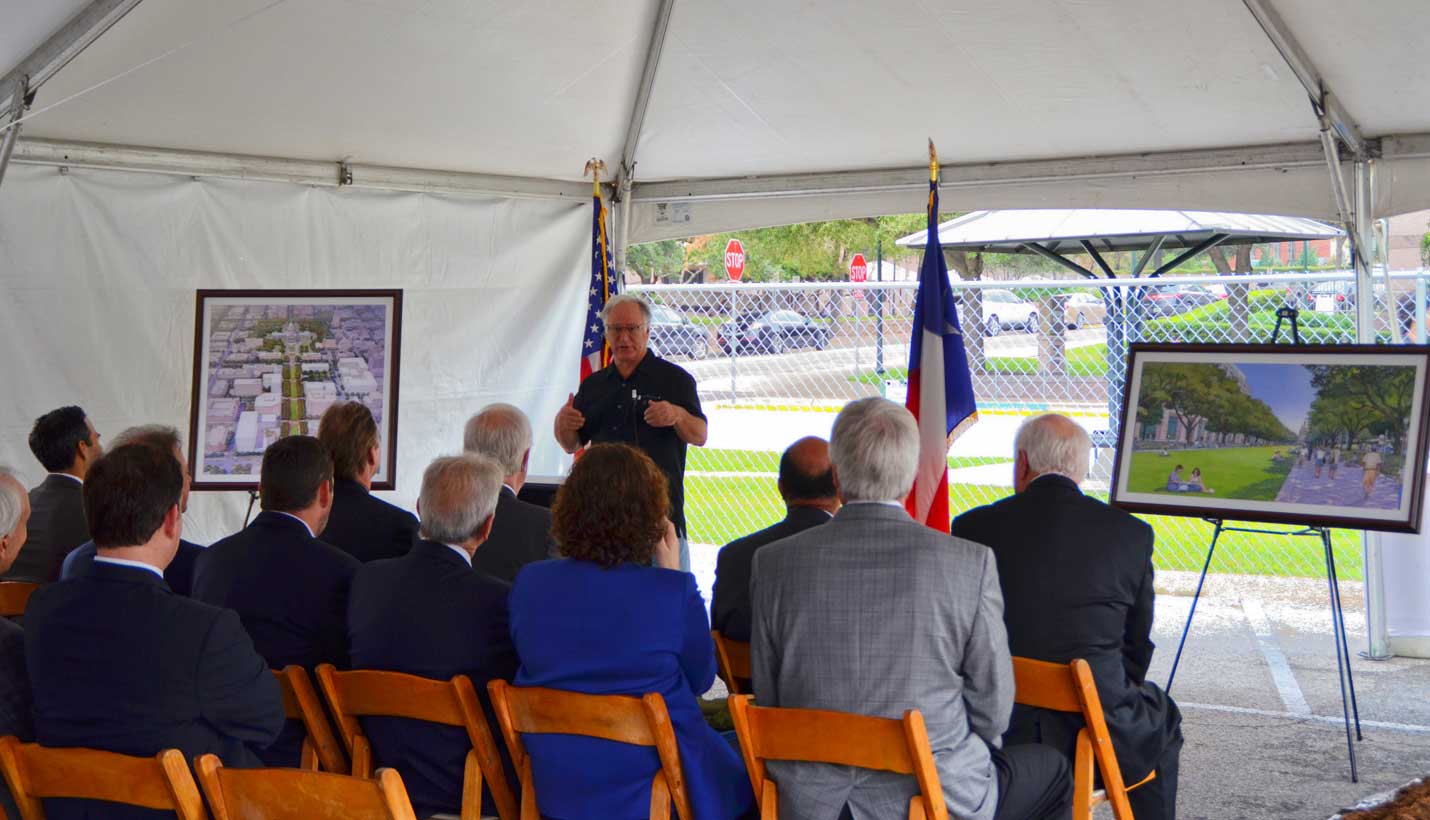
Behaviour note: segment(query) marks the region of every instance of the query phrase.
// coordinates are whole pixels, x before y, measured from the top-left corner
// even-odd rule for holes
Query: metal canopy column
[[[28,90],[27,78],[23,78],[19,94],[13,98],[8,126],[0,140],[0,184],[3,184],[4,177],[21,130],[21,125],[20,121],[33,95]]]
[[[631,193],[638,140],[643,127],[675,0],[661,0],[657,10],[643,68],[624,141],[615,189],[616,201],[620,204],[619,227],[616,233],[614,256],[614,266],[624,277],[631,210]]]

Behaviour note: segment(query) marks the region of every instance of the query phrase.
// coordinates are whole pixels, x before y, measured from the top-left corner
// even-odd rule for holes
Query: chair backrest
[[[307,734],[303,742],[301,768],[349,775],[351,771],[346,755],[335,734],[306,670],[299,665],[290,665],[281,670],[272,670],[280,685],[286,716],[291,720],[302,721]]]
[[[205,753],[196,760],[198,778],[216,820],[346,820],[351,817],[369,820],[417,820],[399,773],[391,769],[379,770],[375,779],[299,769],[274,768],[264,769],[232,769],[223,767],[217,756]]]
[[[752,678],[750,650],[750,643],[737,641],[724,636],[717,630],[712,630],[711,634],[715,645],[718,668],[721,679],[725,682],[729,694],[749,694],[748,685]]]
[[[546,733],[579,735],[635,745],[655,747],[662,767],[652,780],[651,820],[667,819],[673,802],[680,820],[695,820],[685,785],[675,734],[664,699],[657,693],[648,693],[640,697],[621,695],[594,695],[535,687],[516,687],[497,679],[488,684],[492,701],[504,736],[522,781],[521,820],[536,820],[539,814],[529,758],[520,735]]]
[[[358,717],[397,717],[465,728],[472,746],[465,763],[462,815],[465,819],[479,817],[483,780],[491,791],[499,816],[504,820],[517,820],[518,804],[502,764],[495,738],[487,722],[471,680],[464,675],[441,681],[396,672],[368,670],[338,671],[331,664],[322,664],[316,670],[320,686],[338,723],[338,731],[351,759],[351,774],[370,778],[372,771],[372,750],[362,731]]]
[[[174,811],[180,820],[207,820],[208,816],[191,773],[181,753],[172,748],[152,757],[134,757],[86,748],[48,748],[20,742],[14,737],[0,738],[0,766],[22,820],[45,820],[42,798],[76,798],[108,801],[153,809]]]
[[[1092,791],[1091,763],[1095,762],[1101,777],[1107,801],[1111,803],[1116,818],[1132,818],[1132,813],[1120,767],[1114,751],[1091,669],[1085,660],[1075,659],[1066,665],[1017,657],[1012,657],[1015,682],[1015,703],[1056,711],[1082,714],[1086,727],[1079,732],[1074,768],[1075,798],[1081,804]],[[1090,750],[1092,760],[1086,759]]]
[[[15,581],[0,582],[0,617],[14,617],[23,615],[29,598],[40,585],[35,583]]]
[[[777,818],[777,785],[766,775],[767,760],[829,763],[912,775],[918,784],[919,792],[910,803],[910,816],[947,820],[948,814],[941,785],[935,766],[924,720],[919,710],[906,710],[901,720],[830,711],[754,706],[750,695],[730,696],[728,702],[749,776],[764,818]]]

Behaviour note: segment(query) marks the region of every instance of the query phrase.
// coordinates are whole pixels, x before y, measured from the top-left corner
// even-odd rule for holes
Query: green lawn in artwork
[[[1200,468],[1204,486],[1212,490],[1215,497],[1241,500],[1274,501],[1293,463],[1292,445],[1181,450],[1172,450],[1166,456],[1157,451],[1134,452],[1127,486],[1129,491],[1140,493],[1163,493],[1176,496],[1191,497],[1195,494],[1173,492],[1166,490],[1167,480],[1175,465],[1182,465],[1181,477],[1186,481],[1194,468]],[[1273,455],[1280,452],[1287,453],[1289,457],[1279,462],[1273,462]]]

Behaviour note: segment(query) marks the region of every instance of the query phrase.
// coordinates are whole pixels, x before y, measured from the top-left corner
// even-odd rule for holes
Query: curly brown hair
[[[596,444],[587,449],[576,461],[569,475],[558,491],[552,508],[553,520],[552,533],[563,557],[594,562],[608,568],[627,562],[645,564],[651,561],[656,543],[663,537],[670,510],[666,477],[646,454],[627,444]]]

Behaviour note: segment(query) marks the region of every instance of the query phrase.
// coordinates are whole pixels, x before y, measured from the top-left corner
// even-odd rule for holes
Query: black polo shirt
[[[585,423],[579,432],[581,443],[628,443],[644,451],[665,474],[668,481],[672,523],[682,537],[686,532],[683,504],[683,482],[687,445],[678,435],[674,426],[665,428],[652,427],[644,421],[644,412],[650,402],[667,401],[702,419],[706,418],[701,408],[695,380],[684,369],[648,351],[629,378],[623,378],[614,363],[592,374],[582,382],[574,399],[573,406],[585,416]]]

